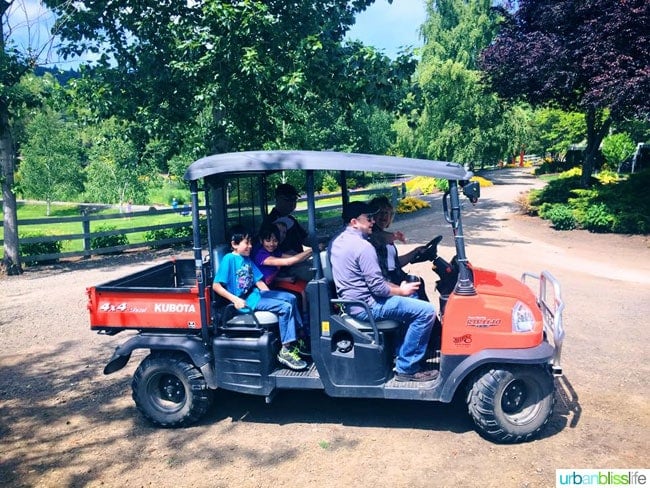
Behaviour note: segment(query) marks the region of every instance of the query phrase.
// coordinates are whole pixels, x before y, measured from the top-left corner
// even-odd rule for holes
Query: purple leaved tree
[[[599,147],[613,122],[634,118],[648,120],[650,111],[650,3],[646,0],[520,0],[518,9],[512,12],[500,8],[505,20],[494,42],[482,52],[481,66],[491,87],[502,97],[511,100],[523,100],[534,106],[555,106],[567,110],[583,112],[586,118],[587,140],[581,182],[584,187],[588,187]]]

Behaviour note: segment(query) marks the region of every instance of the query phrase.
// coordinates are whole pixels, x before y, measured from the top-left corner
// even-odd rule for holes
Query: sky
[[[426,15],[425,0],[393,0],[392,5],[386,0],[377,0],[368,9],[357,16],[357,22],[348,33],[347,38],[351,40],[361,40],[364,44],[373,46],[388,56],[394,59],[402,47],[418,47],[422,45],[418,32],[419,28],[423,23]],[[13,38],[18,43],[18,47],[23,50],[30,46],[38,47],[43,46],[48,37],[47,29],[52,25],[54,20],[52,15],[42,4],[40,0],[16,0],[12,7],[11,25],[16,28],[16,34]],[[39,58],[39,64],[52,65],[47,63],[47,59],[55,60],[56,56],[53,52],[45,53]],[[56,63],[60,69],[74,68],[77,63],[64,62]]]
[[[377,0],[367,10],[358,15],[356,23],[348,33],[347,38],[351,40],[359,40],[380,50],[388,56],[394,59],[402,46],[422,47],[422,43],[418,33],[420,26],[424,23],[426,16],[425,0],[394,0],[390,5],[387,0]]]

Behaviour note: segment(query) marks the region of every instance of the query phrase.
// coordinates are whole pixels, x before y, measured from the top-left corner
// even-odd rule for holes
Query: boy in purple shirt
[[[302,306],[304,311],[306,308],[306,301],[304,293],[307,281],[288,276],[277,277],[282,267],[295,265],[308,259],[312,254],[312,250],[309,249],[296,254],[285,254],[279,249],[280,237],[281,233],[277,224],[264,224],[261,228],[259,234],[259,244],[255,249],[253,253],[253,261],[264,276],[264,282],[270,287],[275,288],[279,288],[295,292],[300,294],[302,298]]]

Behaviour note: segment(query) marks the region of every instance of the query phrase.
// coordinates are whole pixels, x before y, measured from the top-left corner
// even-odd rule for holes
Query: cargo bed
[[[199,332],[201,328],[198,289],[194,261],[190,259],[179,259],[166,262],[124,277],[87,289],[90,315],[91,329],[112,335],[126,329],[154,331],[170,331]],[[209,294],[210,288],[206,287],[206,303],[210,306]]]

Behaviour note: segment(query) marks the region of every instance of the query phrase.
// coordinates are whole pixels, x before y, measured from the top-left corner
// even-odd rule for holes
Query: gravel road
[[[482,439],[473,429],[462,400],[450,404],[329,398],[320,392],[283,392],[268,406],[263,399],[218,391],[216,404],[199,425],[179,430],[155,429],[139,416],[130,397],[130,377],[143,355],[137,353],[125,369],[106,377],[101,372],[114,347],[127,336],[98,336],[88,329],[85,288],[144,268],[169,256],[171,252],[139,253],[28,269],[21,277],[0,277],[0,485],[12,487],[106,487],[145,486],[168,487],[366,486],[453,487],[554,487],[556,468],[648,468],[650,439],[649,351],[650,299],[650,251],[647,237],[591,234],[583,231],[556,232],[541,220],[513,213],[516,194],[542,184],[525,171],[517,168],[484,175],[498,184],[483,189],[478,205],[465,204],[465,234],[468,256],[473,265],[505,271],[517,277],[524,271],[548,270],[562,282],[567,336],[563,353],[564,377],[558,384],[556,412],[540,440],[513,446],[496,445]],[[399,219],[394,225],[409,237],[408,247],[426,242],[438,233],[445,235],[440,254],[451,259],[451,234],[440,213],[440,196],[433,196],[432,208]],[[422,263],[409,269],[426,277],[428,290],[434,290],[434,274]]]

